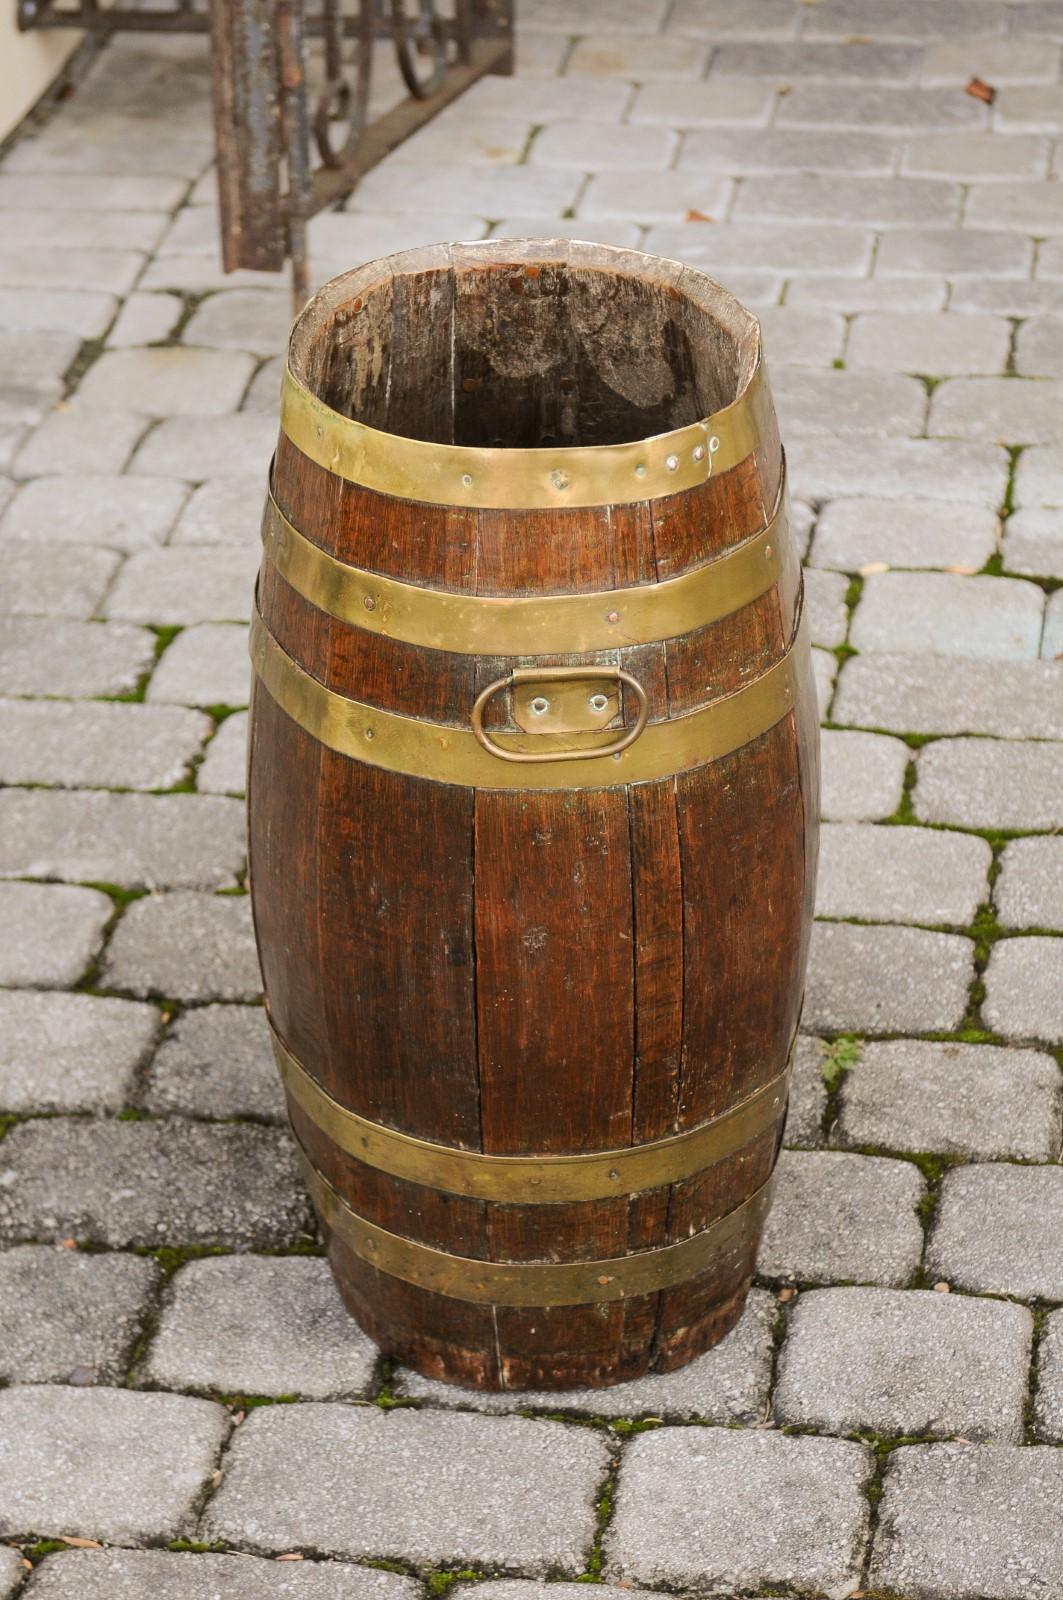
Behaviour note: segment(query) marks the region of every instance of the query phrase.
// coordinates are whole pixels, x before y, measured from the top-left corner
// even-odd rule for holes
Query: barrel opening
[[[335,279],[309,304],[294,328],[289,357],[294,374],[335,411],[381,430],[434,443],[524,449],[628,443],[688,425],[738,400],[750,380],[759,354],[759,326],[731,295],[700,272],[635,252],[564,241],[496,241],[476,246],[439,246],[390,258]]]

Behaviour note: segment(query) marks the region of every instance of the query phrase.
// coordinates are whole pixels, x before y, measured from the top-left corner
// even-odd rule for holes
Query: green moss
[[[482,1581],[483,1575],[475,1569],[462,1569],[442,1570],[429,1573],[426,1578],[426,1585],[429,1594],[435,1597],[443,1596],[453,1587],[460,1582],[475,1582]]]
[[[67,1551],[72,1548],[60,1540],[48,1539],[42,1539],[31,1545],[21,1546],[21,1552],[29,1560],[36,1562],[51,1554]]]
[[[168,1542],[164,1547],[166,1551],[174,1553],[227,1553],[229,1548],[225,1543],[219,1542],[208,1543],[183,1539],[179,1539]]]
[[[823,1079],[829,1092],[834,1092],[840,1085],[843,1078],[861,1058],[864,1042],[859,1036],[849,1034],[839,1036],[827,1047],[822,1056],[820,1066]]]

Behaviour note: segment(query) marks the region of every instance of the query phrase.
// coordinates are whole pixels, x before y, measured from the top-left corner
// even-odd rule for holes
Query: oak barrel
[[[252,636],[255,673],[249,777],[251,891],[269,1015],[299,1152],[346,1306],[386,1353],[433,1377],[493,1390],[603,1385],[679,1366],[720,1339],[739,1318],[751,1278],[785,1115],[788,1065],[801,1007],[816,863],[819,734],[798,558],[788,529],[785,469],[755,319],[704,274],[648,255],[567,241],[496,241],[399,254],[333,280],[308,305],[292,329]]]

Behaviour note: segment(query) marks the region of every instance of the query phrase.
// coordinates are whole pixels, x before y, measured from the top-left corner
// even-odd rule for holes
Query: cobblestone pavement
[[[574,1578],[640,1591],[1015,1600],[1063,1594],[1063,1169],[1060,1164],[1063,1016],[1063,144],[1061,0],[579,0],[520,0],[519,76],[484,82],[370,175],[344,209],[311,225],[317,279],[386,251],[439,239],[542,231],[642,245],[709,268],[761,314],[802,529],[825,730],[824,853],[812,970],[779,1195],[745,1320],[719,1348],[682,1372],[603,1392],[478,1398],[389,1368],[340,1310],[297,1178],[264,1036],[243,871],[245,632],[288,300],[280,279],[218,269],[204,45],[117,41],[55,115],[13,144],[0,167],[0,549],[0,915],[0,1129],[0,1594],[75,1600],[418,1600],[455,1585],[462,1600],[574,1599]],[[972,72],[999,89],[993,108],[963,93]]]

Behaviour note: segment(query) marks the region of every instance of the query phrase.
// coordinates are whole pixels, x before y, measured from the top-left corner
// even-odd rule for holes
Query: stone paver
[[[167,347],[104,352],[83,380],[80,392],[84,404],[105,408],[118,406],[157,417],[229,412],[236,409],[254,369],[250,357],[233,352]]]
[[[1054,1059],[1039,1051],[945,1042],[898,1040],[864,1043],[859,1058],[844,1076],[835,1142],[857,1148],[871,1146],[917,1153],[929,1151],[978,1159],[1055,1160],[1060,1153],[1063,1080]]]
[[[1057,662],[1063,659],[1063,603],[1058,590],[1050,596],[1046,606],[1044,630],[1041,647],[1041,657],[1048,661]]]
[[[149,1053],[159,1026],[159,1015],[152,1006],[89,994],[62,994],[0,990],[0,1019],[4,1031],[0,1043],[0,1110],[10,1113],[41,1112],[117,1112],[129,1101],[138,1070]]]
[[[120,557],[114,552],[98,549],[80,551],[76,561],[71,561],[71,551],[64,545],[39,542],[33,544],[14,544],[6,553],[6,581],[0,609],[8,615],[48,615],[89,618],[98,612],[100,603],[118,568]]]
[[[835,1288],[801,1294],[791,1316],[774,1397],[774,1415],[780,1423],[844,1434],[861,1431],[879,1435],[962,1435],[971,1440],[1020,1444],[1034,1319],[1024,1307],[954,1295],[875,1288]]]
[[[972,314],[961,320],[947,315],[866,313],[856,317],[846,351],[849,365],[896,372],[915,372],[937,377],[977,373],[994,374],[1004,370],[1010,342],[1010,330],[1006,320]]]
[[[1028,276],[1033,255],[1031,242],[1015,234],[945,227],[896,229],[883,236],[874,266],[877,275],[902,277],[927,273],[944,274],[953,279],[975,276],[986,278]],[[987,319],[977,325],[988,348],[999,350],[1000,325]],[[938,135],[938,139],[947,139],[951,145],[975,146],[974,158],[977,162],[978,136]],[[941,335],[942,325],[956,322],[954,318],[932,318],[929,325]],[[881,349],[881,323],[873,336],[866,329],[864,337],[870,339],[876,349]],[[991,148],[1009,150],[1009,144],[995,139]],[[962,338],[963,326],[950,329],[956,339]],[[921,153],[932,142],[926,139],[917,146]],[[955,346],[947,347],[955,360]],[[1000,362],[985,370],[996,370]],[[941,348],[932,341],[930,349]],[[945,375],[935,369],[934,375]]]
[[[901,1287],[908,1284],[919,1263],[923,1240],[916,1209],[925,1191],[920,1171],[909,1162],[837,1152],[785,1151],[780,1158],[774,1203],[765,1228],[757,1270],[767,1278],[822,1283],[851,1281]]]
[[[193,706],[247,706],[251,675],[246,629],[242,626],[210,623],[185,628],[165,650],[148,686],[146,697],[148,702],[170,702]]]
[[[1063,739],[1063,668],[1051,662],[1007,662],[943,657],[884,655],[853,658],[845,666],[831,710],[834,722],[920,734],[990,733],[1004,739]]]
[[[767,1584],[784,1584],[804,1591],[845,1593],[858,1577],[867,1533],[868,1507],[862,1491],[871,1471],[871,1454],[858,1443],[727,1430],[663,1429],[635,1437],[625,1452],[615,1512],[605,1540],[606,1575],[633,1583],[701,1586],[714,1592],[753,1591]],[[711,1516],[691,1516],[692,1506],[711,1507]]]
[[[901,654],[973,655],[1002,660],[1036,659],[1041,640],[1045,596],[1036,585],[1020,579],[968,577],[944,573],[889,572],[868,577],[850,631],[850,642],[860,652],[884,651]]]
[[[948,1173],[943,1182],[940,1203],[928,1246],[927,1269],[932,1275],[972,1292],[1063,1300],[1063,1234],[1058,1226],[1059,1209],[1063,1201],[1063,1170],[1058,1166],[1020,1166],[994,1162],[961,1167]]]
[[[913,795],[914,810],[921,819],[971,828],[1049,829],[1063,825],[1063,743],[1020,743],[1007,740],[960,738],[939,741],[924,747],[917,757],[918,779]]]
[[[0,1393],[0,1534],[68,1535],[122,1542],[170,1540],[191,1531],[197,1498],[213,1469],[227,1429],[224,1409],[210,1402],[167,1395],[133,1394],[118,1388],[13,1387]]]
[[[201,1520],[202,1534],[268,1552],[308,1545],[325,1554],[384,1557],[443,1567],[473,1563],[575,1574],[584,1569],[594,1532],[596,1499],[610,1453],[605,1440],[588,1430],[545,1421],[314,1404],[257,1408],[240,1428],[227,1459],[224,1481]]]
[[[131,348],[164,341],[169,337],[183,312],[183,303],[176,295],[156,292],[152,293],[133,292],[126,300],[119,315],[107,335],[106,343],[109,348]]]
[[[161,994],[184,1000],[257,1000],[262,990],[253,936],[249,896],[188,893],[150,895],[130,904],[110,941],[100,977],[106,985],[138,995]]]
[[[315,1400],[357,1398],[365,1393],[374,1376],[378,1352],[345,1309],[332,1280],[327,1261],[322,1258],[229,1256],[189,1263],[172,1281],[156,1334],[136,1377],[139,1383],[167,1389],[262,1395],[294,1395]]]
[[[910,752],[902,740],[856,731],[824,729],[821,735],[822,780],[821,809],[823,818],[836,822],[875,821],[894,814],[900,804]]]
[[[15,476],[22,478],[49,475],[79,477],[83,474],[103,474],[120,473],[126,465],[137,443],[149,425],[145,416],[132,412],[126,404],[90,407],[79,403],[51,412],[15,458]]]
[[[0,953],[0,984],[44,988],[72,987],[83,977],[101,947],[105,927],[114,914],[115,907],[107,895],[88,888],[13,882],[0,884],[0,918],[8,934]]]
[[[999,521],[992,510],[930,502],[908,501],[879,502],[872,499],[836,499],[826,506],[818,517],[810,564],[855,573],[870,564],[904,568],[950,568],[977,572],[995,551]]]
[[[212,1126],[182,1120],[93,1122],[57,1119],[20,1123],[7,1134],[0,1157],[0,1239],[13,1242],[73,1238],[111,1247],[208,1244],[275,1249],[299,1241],[309,1230],[309,1209],[298,1177],[290,1138],[278,1131],[236,1124]]]
[[[238,350],[267,355],[284,348],[292,317],[290,298],[283,290],[236,289],[211,296],[200,304],[184,329],[182,337],[186,344],[217,349]]]
[[[1015,475],[1015,489],[1016,503],[1020,507],[1063,506],[1063,449],[1048,447],[1032,447],[1023,451],[1019,459]]]
[[[18,1549],[12,1546],[0,1546],[0,1594],[7,1600],[14,1595],[26,1575],[25,1560]]]
[[[46,538],[69,543],[99,544],[126,551],[162,543],[173,526],[188,491],[185,484],[166,478],[152,479],[88,474],[76,477],[42,477],[23,484],[0,524],[0,539],[35,541]]]
[[[50,878],[110,883],[125,887],[224,887],[231,884],[242,865],[244,853],[244,817],[240,802],[212,796],[136,794],[8,789],[0,793],[0,876]]]
[[[39,1567],[31,1588],[35,1600],[141,1600],[149,1594],[156,1600],[264,1600],[415,1600],[420,1591],[412,1579],[398,1574],[334,1562],[306,1561],[284,1564],[239,1555],[131,1550],[73,1551],[49,1555]]]
[[[248,735],[248,717],[246,713],[237,713],[224,720],[208,747],[205,758],[197,773],[197,788],[200,792],[239,795],[244,793],[246,780]]]
[[[212,479],[258,473],[262,482],[276,443],[276,415],[242,413],[204,417],[190,413],[166,418],[151,430],[134,455],[129,470],[135,474],[182,479],[197,483]],[[250,360],[233,355],[232,359]]]
[[[1047,1316],[1042,1328],[1038,1360],[1038,1378],[1034,1404],[1036,1429],[1039,1437],[1054,1442],[1063,1441],[1063,1312],[1055,1311]]]
[[[264,496],[263,482],[260,474],[222,478],[201,484],[190,496],[169,542],[172,546],[230,544],[254,548],[259,538],[261,517],[261,502]],[[277,402],[276,393],[269,394],[269,413],[274,413]]]
[[[1025,1600],[1033,1593],[1049,1593],[1063,1581],[1063,1552],[1054,1522],[1054,1509],[1063,1486],[1063,1455],[1046,1447],[985,1446],[979,1449],[963,1444],[915,1445],[892,1453],[888,1465],[870,1574],[871,1583],[898,1593],[916,1594],[937,1600],[990,1595],[1002,1600]]]
[[[1056,1045],[1063,1043],[1063,938],[1018,937],[999,941],[993,948],[986,974],[986,994],[982,1012],[989,1026],[999,1032],[1015,1038],[1032,1038]]]
[[[825,822],[821,832],[816,914],[820,917],[901,923],[968,925],[987,894],[987,876],[993,855],[986,840],[915,827],[889,827]]]
[[[0,692],[6,695],[90,696],[131,694],[154,659],[155,637],[148,629],[125,624],[99,624],[69,620],[32,617],[0,618]]]
[[[843,574],[807,570],[805,576],[805,605],[809,621],[810,635],[815,644],[827,649],[833,649],[845,642],[848,623],[846,604],[847,581]]]
[[[395,1385],[401,1394],[440,1406],[469,1408],[490,1413],[511,1410],[516,1402],[523,1409],[570,1412],[592,1416],[634,1418],[650,1416],[681,1420],[693,1419],[722,1424],[756,1421],[763,1413],[771,1380],[772,1331],[776,1307],[774,1298],[764,1291],[753,1289],[740,1322],[717,1346],[676,1372],[645,1377],[606,1388],[499,1394],[475,1392],[439,1382],[401,1368]]]
[[[1055,381],[1013,378],[971,377],[954,379],[938,386],[931,398],[928,434],[932,437],[985,441],[987,445],[1002,442],[1011,445],[1046,445],[1063,443],[1063,421],[1059,410],[1063,399],[1063,384]]]
[[[1011,572],[1056,578],[1063,576],[1063,530],[1058,509],[1036,507],[1016,510],[1007,522],[1003,546],[1004,565]]]
[[[813,930],[804,1019],[806,1028],[827,1031],[855,1030],[876,1033],[951,1030],[959,1026],[966,1011],[968,992],[974,973],[972,941],[955,934],[884,925],[872,927],[845,923],[818,923]]]
[[[190,764],[212,729],[210,722],[203,714],[177,707],[114,703],[0,700],[0,781],[12,784],[157,790],[175,787],[186,778]]]
[[[246,621],[250,618],[255,576],[261,557],[254,547],[211,546],[198,549],[185,545],[179,548],[139,552],[128,558],[106,603],[106,615],[115,620],[150,621],[164,625],[181,625],[207,622]]]
[[[1007,483],[1009,462],[1003,450],[950,439],[899,439],[869,440],[854,451],[851,440],[817,437],[793,438],[787,446],[791,475],[791,493],[815,500],[864,495],[890,501],[916,498],[996,509],[1002,502]]]
[[[993,889],[993,897],[1000,923],[1013,928],[1046,928],[1063,931],[1063,839],[1053,836],[1014,840],[1005,847],[1001,860],[1001,869]]]
[[[144,1109],[154,1113],[180,1112],[192,1116],[222,1118],[238,1116],[276,1122],[285,1121],[285,1104],[270,1045],[264,1013],[261,1007],[235,1004],[200,1005],[178,1017],[167,1032],[152,1063],[143,1097]]]
[[[918,380],[901,375],[793,367],[773,371],[772,388],[781,427],[787,438],[800,434],[848,434],[857,435],[920,431],[926,407],[926,393]],[[788,308],[795,303],[788,295]]]
[[[133,1351],[160,1274],[156,1262],[134,1255],[90,1253],[47,1246],[24,1245],[0,1252],[0,1375],[9,1383],[63,1383],[81,1386],[124,1384]]]
[[[791,1073],[790,1090],[784,1138],[786,1146],[801,1148],[818,1148],[823,1144],[822,1126],[827,1107],[827,1086],[823,1075],[824,1055],[827,1048],[825,1041],[802,1034],[796,1042]]]

